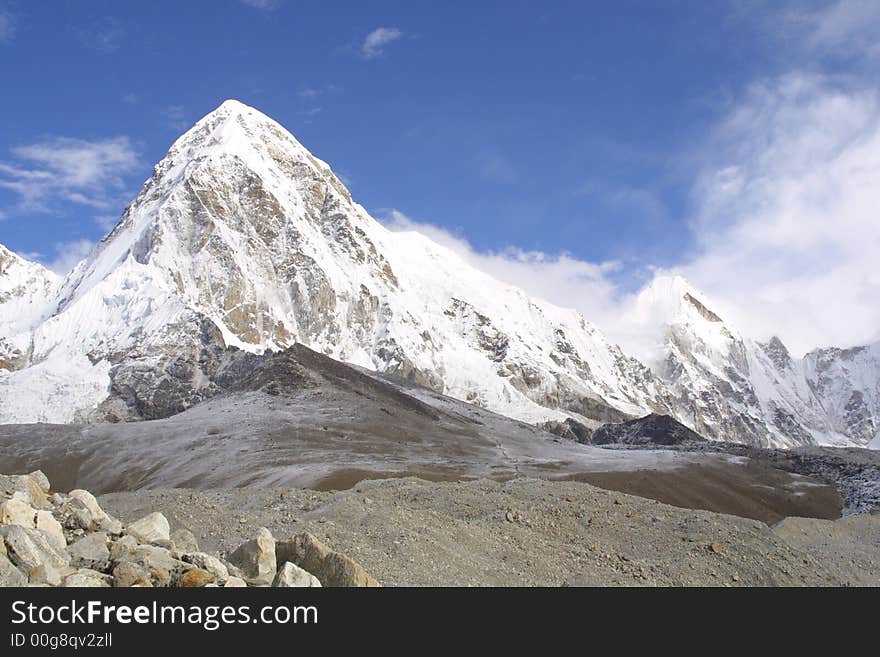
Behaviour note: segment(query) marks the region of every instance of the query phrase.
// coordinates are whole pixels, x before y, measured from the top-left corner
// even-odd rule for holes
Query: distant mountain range
[[[256,354],[300,344],[339,360],[422,386],[528,423],[571,418],[592,428],[654,413],[670,415],[707,438],[772,447],[813,443],[880,447],[880,344],[850,349],[821,349],[795,360],[776,337],[765,344],[746,338],[713,311],[711,301],[681,278],[659,277],[636,299],[633,322],[649,317],[659,342],[650,363],[629,356],[579,313],[549,304],[475,269],[452,251],[415,232],[391,232],[358,205],[328,165],[314,157],[288,131],[258,111],[230,99],[177,139],[113,230],[64,279],[0,246],[0,423],[128,421],[172,416],[224,389],[217,380],[228,346]]]

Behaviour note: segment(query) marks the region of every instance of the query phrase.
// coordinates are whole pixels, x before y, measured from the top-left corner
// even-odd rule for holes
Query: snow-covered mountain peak
[[[724,321],[710,306],[712,305],[707,296],[681,275],[657,275],[637,296],[634,308],[634,319],[645,323],[652,321],[668,325],[680,323],[687,324],[720,324]]]

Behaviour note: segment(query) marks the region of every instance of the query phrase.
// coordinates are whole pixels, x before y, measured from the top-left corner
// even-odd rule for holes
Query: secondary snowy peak
[[[127,416],[120,403],[138,418],[173,412],[168,399],[197,399],[203,387],[208,395],[217,348],[229,345],[256,352],[287,347],[299,342],[337,359],[402,377],[526,421],[573,416],[602,422],[667,409],[665,392],[648,369],[622,353],[579,314],[537,300],[470,267],[453,252],[416,233],[391,233],[357,204],[327,165],[313,156],[284,128],[258,111],[235,101],[226,101],[176,141],[110,235],[65,280],[56,314],[35,331],[32,365],[45,370],[21,388],[32,393],[46,389],[39,376],[66,383],[49,385],[58,395],[75,382],[59,373],[61,354],[67,364],[77,357],[92,375],[80,398],[80,417]],[[13,402],[0,399],[0,420],[35,418]],[[49,400],[41,405],[39,419],[58,419]]]
[[[25,259],[0,244],[0,370],[11,370],[23,366],[29,349],[29,331],[48,316],[54,296],[60,282],[60,277],[39,264]]]
[[[880,383],[880,364],[870,358],[871,349],[855,350],[848,363],[841,359],[842,350],[818,351],[802,360],[793,358],[784,343],[777,336],[764,343],[747,338],[721,316],[708,296],[679,276],[659,276],[638,295],[631,313],[631,320],[657,339],[646,360],[674,395],[674,414],[689,426],[710,438],[773,446],[789,446],[818,443],[865,445],[872,439],[880,418],[877,408],[877,388]]]

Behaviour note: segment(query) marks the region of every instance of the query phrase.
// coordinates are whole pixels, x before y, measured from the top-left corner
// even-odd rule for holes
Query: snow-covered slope
[[[51,313],[53,300],[60,282],[60,277],[39,264],[24,259],[0,245],[0,370],[10,370],[19,368],[26,363],[30,346],[30,331]]]
[[[518,419],[534,421],[571,415],[601,422],[666,409],[664,392],[649,370],[611,344],[602,333],[575,312],[539,301],[472,268],[453,252],[414,232],[390,232],[358,205],[327,165],[311,155],[291,134],[263,114],[236,101],[227,101],[176,141],[110,235],[66,278],[58,296],[57,312],[34,330],[30,367],[0,378],[0,422],[53,421],[121,415],[119,400],[145,418],[168,413],[167,403],[154,397],[156,388],[171,396],[209,385],[212,348],[229,345],[252,351],[283,348],[299,342],[335,358],[375,370],[395,374]],[[103,403],[112,392],[113,404]]]
[[[706,296],[679,276],[658,276],[638,297],[628,318],[632,325],[655,336],[656,346],[645,359],[672,392],[674,416],[708,438],[782,447],[814,443],[867,445],[880,427],[880,360],[876,346],[849,350],[818,350],[801,359],[794,358],[776,336],[764,344],[745,337],[715,312]]]

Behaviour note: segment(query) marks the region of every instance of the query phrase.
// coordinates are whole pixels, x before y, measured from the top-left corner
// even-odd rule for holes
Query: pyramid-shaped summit
[[[343,361],[401,377],[528,422],[571,416],[588,423],[666,410],[664,390],[647,369],[624,354],[578,313],[540,301],[469,266],[458,255],[415,232],[390,232],[356,203],[328,165],[316,158],[286,130],[263,113],[229,99],[176,140],[112,232],[68,277],[57,296],[56,313],[27,334],[34,347],[29,359],[0,382],[0,422],[158,418],[212,393],[211,380],[226,347],[255,351],[284,349],[298,342]]]

